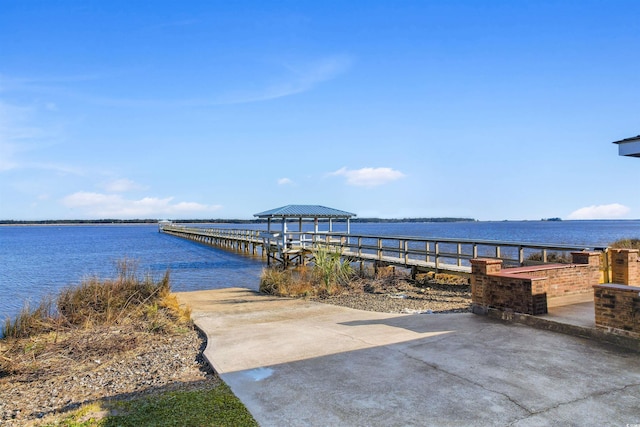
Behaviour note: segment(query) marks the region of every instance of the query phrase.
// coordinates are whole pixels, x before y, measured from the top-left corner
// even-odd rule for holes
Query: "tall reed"
[[[626,239],[621,239],[614,242],[609,245],[614,248],[627,249],[640,249],[640,238],[628,238]]]
[[[170,275],[168,270],[157,283],[148,275],[142,278],[136,274],[136,262],[126,259],[118,262],[114,279],[101,279],[94,277],[83,280],[80,285],[62,289],[56,298],[48,297],[42,300],[38,306],[33,309],[27,304],[14,320],[7,319],[2,330],[5,337],[14,338],[22,338],[41,333],[57,331],[63,328],[83,328],[100,325],[109,325],[141,322],[156,330],[170,327],[172,322],[187,322],[190,316],[189,311],[179,307],[174,295],[170,294]]]
[[[340,252],[324,245],[317,245],[313,247],[312,267],[302,266],[292,269],[286,269],[275,267],[264,269],[261,275],[260,286],[260,291],[265,293],[282,296],[295,296],[328,295],[339,293],[349,282],[353,276],[353,270],[348,260],[343,260]]]

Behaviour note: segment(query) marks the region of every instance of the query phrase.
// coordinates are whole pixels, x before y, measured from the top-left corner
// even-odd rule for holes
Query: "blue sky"
[[[618,156],[614,141],[640,134],[640,1],[182,1],[0,1],[0,219],[185,218],[249,218],[257,212],[289,204],[318,204],[353,212],[362,217],[470,217],[482,220],[533,219],[640,218],[639,159]]]

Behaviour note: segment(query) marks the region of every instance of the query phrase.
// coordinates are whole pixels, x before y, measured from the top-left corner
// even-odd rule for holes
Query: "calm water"
[[[90,276],[114,277],[116,261],[126,258],[137,260],[139,273],[159,278],[169,268],[171,272],[172,286],[175,291],[185,291],[239,286],[257,289],[260,275],[263,265],[260,258],[256,259],[209,247],[157,232],[157,225],[89,225],[85,226],[0,226],[0,320],[15,315],[27,300],[37,303],[43,295],[54,294],[62,287],[79,283],[82,278]],[[384,223],[352,224],[352,232],[363,234],[458,238],[597,246],[604,246],[620,238],[640,237],[640,221],[573,221],[551,222],[528,221],[524,222],[415,223]],[[266,225],[216,225],[214,227],[266,229]],[[333,230],[342,231],[345,224],[336,224]]]

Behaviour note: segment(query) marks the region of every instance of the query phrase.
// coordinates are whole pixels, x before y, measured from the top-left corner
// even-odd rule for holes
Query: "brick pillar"
[[[573,264],[588,265],[587,269],[589,273],[582,276],[583,280],[592,285],[602,283],[606,280],[601,269],[602,257],[602,252],[591,252],[584,251],[580,252],[571,252]]]
[[[575,264],[586,264],[596,266],[599,268],[601,263],[601,252],[588,252],[584,251],[582,252],[571,252],[572,258],[572,262]]]
[[[640,287],[617,284],[604,284],[594,286],[595,323],[597,328],[603,329],[608,332],[629,337],[640,339],[640,316],[637,315],[640,310]]]
[[[640,263],[638,259],[639,250],[635,249],[622,249],[612,248],[609,250],[611,259],[612,279],[613,283],[628,285],[640,285]]]
[[[489,279],[488,275],[492,274],[496,274],[500,272],[502,268],[502,260],[480,258],[472,259],[470,261],[472,269],[471,278],[472,311],[477,314],[486,314],[488,305],[488,301],[486,293],[488,290]]]
[[[470,260],[472,268],[472,274],[479,274],[483,275],[496,274],[500,272],[502,268],[503,261],[498,259],[476,258],[478,259],[472,259]]]

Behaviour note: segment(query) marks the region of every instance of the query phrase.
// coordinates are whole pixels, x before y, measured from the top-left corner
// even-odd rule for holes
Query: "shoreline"
[[[129,400],[173,390],[187,390],[216,387],[221,381],[202,356],[207,339],[195,328],[183,334],[163,336],[138,333],[132,336],[120,333],[119,328],[108,327],[80,332],[74,342],[75,352],[65,355],[68,349],[58,349],[62,356],[50,353],[37,372],[26,372],[0,377],[0,393],[4,398],[0,405],[0,424],[14,426],[53,421],[87,403]],[[425,282],[411,284],[399,278],[385,278],[358,289],[354,286],[340,296],[325,298],[308,298],[319,303],[344,306],[363,310],[402,313],[401,309],[414,310],[417,304],[434,308],[448,299],[450,311],[430,310],[434,313],[445,313],[469,312],[465,309],[466,293],[470,304],[469,285],[462,284],[446,285]],[[406,315],[429,311],[406,311]],[[266,297],[275,297],[248,289]],[[109,416],[108,409],[106,413],[94,415]],[[0,340],[0,348],[7,343]],[[121,375],[123,371],[130,374]]]

